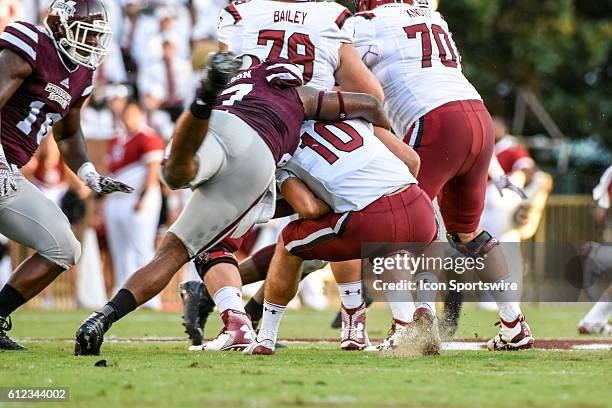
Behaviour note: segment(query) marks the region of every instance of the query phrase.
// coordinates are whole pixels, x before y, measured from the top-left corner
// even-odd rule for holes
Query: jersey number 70
[[[422,68],[427,68],[432,66],[432,44],[431,37],[433,37],[439,52],[439,59],[444,66],[454,68],[458,68],[458,52],[450,38],[450,36],[440,25],[432,24],[431,29],[424,23],[403,27],[409,39],[416,39],[417,33],[421,33],[422,51]],[[450,59],[447,54],[447,47],[450,54]]]

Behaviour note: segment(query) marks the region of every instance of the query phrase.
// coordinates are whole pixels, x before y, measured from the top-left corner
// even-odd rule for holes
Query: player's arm
[[[7,101],[12,97],[15,92],[21,85],[32,73],[32,67],[27,61],[14,52],[6,48],[1,50],[0,51],[0,110],[4,107]]]
[[[345,43],[340,46],[339,53],[339,65],[334,75],[337,83],[341,86],[342,90],[349,92],[355,92],[366,93],[379,99],[381,102],[384,101],[384,92],[378,80],[375,76],[367,67],[363,62],[352,44]]]
[[[297,89],[305,111],[305,118],[319,120],[327,122],[336,122],[340,120],[358,118],[362,118],[375,125],[386,129],[390,129],[390,125],[383,108],[381,101],[377,98],[371,95],[362,93],[342,92],[330,92],[320,91],[314,88],[306,86],[302,86]]]
[[[0,52],[0,108],[1,110],[28,76],[32,73],[32,67],[28,62],[14,52],[3,48]],[[12,172],[7,161],[1,143],[0,146],[0,198],[9,194],[10,190],[17,191],[17,185],[11,174]],[[0,116],[0,127],[2,126]]]
[[[377,128],[377,132],[375,134],[382,143],[396,156],[405,163],[414,177],[417,177],[420,167],[420,158],[416,151],[395,136],[387,130],[381,128]]]
[[[299,216],[306,219],[316,219],[332,211],[331,208],[323,201],[317,198],[307,186],[299,178],[292,176],[290,172],[281,170],[285,174],[281,176],[283,179],[280,186],[281,192],[286,202],[290,204]]]
[[[190,111],[185,111],[178,120],[175,131],[172,138],[172,148],[164,166],[162,168],[163,179],[167,186],[174,190],[184,188],[190,181],[194,179],[197,173],[199,165],[195,154],[203,142],[208,129],[208,119],[199,119],[193,115]]]
[[[89,161],[87,149],[84,137],[82,132],[80,115],[83,102],[81,102],[70,109],[65,117],[53,126],[53,135],[65,163],[84,183],[94,191],[101,194],[107,194],[115,192],[120,192],[129,193],[133,191],[132,187],[108,177],[99,175],[93,164]]]

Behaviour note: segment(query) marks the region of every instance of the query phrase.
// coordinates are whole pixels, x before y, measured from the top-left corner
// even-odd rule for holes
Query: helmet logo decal
[[[51,11],[54,12],[65,19],[72,17],[76,12],[75,6],[77,1],[71,0],[57,0],[52,6]]]

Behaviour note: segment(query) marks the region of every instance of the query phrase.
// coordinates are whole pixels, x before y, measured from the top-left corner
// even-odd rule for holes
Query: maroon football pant
[[[315,220],[300,219],[292,222],[283,229],[282,235],[285,246],[291,253],[304,259],[313,259],[329,261],[341,261],[389,255],[394,251],[403,247],[401,243],[414,243],[429,244],[437,235],[437,226],[431,201],[417,185],[411,185],[408,189],[396,194],[381,197],[360,211],[341,213],[331,213]],[[379,246],[386,253],[375,253]],[[362,244],[369,249],[362,251]]]
[[[494,133],[492,119],[482,101],[468,100],[451,102],[435,109],[420,118],[403,140],[407,143],[411,143],[421,158],[421,167],[417,178],[420,186],[432,200],[437,197],[446,228],[449,233],[469,233],[477,230],[484,207],[488,170],[494,147]]]

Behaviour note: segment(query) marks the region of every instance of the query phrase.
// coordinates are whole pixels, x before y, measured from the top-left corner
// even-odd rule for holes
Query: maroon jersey
[[[217,99],[215,109],[227,111],[239,117],[256,131],[267,144],[278,163],[285,154],[293,154],[298,146],[301,126],[304,119],[304,109],[296,89],[303,84],[302,72],[296,65],[285,59],[273,59],[246,70],[241,71],[231,79],[227,86]]]
[[[53,40],[46,32],[29,23],[21,22],[9,23],[0,37],[0,49],[8,49],[20,56],[32,67],[32,73],[21,85],[7,102],[0,112],[0,138],[7,159],[10,163],[20,167],[27,163],[38,147],[41,140],[47,132],[48,127],[65,117],[69,110],[89,96],[92,90],[92,79],[93,71],[81,66],[70,69],[65,65]]]

